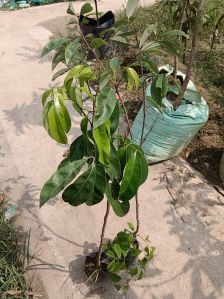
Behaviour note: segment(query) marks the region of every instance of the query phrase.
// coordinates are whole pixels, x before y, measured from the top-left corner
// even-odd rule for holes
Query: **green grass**
[[[6,221],[5,214],[6,205],[0,202],[0,299],[8,298],[19,299],[26,298],[26,296],[19,294],[18,297],[15,293],[13,296],[5,295],[9,291],[20,291],[25,292],[28,288],[26,280],[24,276],[25,271],[24,268],[24,251],[18,240],[19,238],[19,233],[17,227],[12,219]]]

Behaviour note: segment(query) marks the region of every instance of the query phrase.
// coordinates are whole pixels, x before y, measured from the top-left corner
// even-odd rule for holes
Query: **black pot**
[[[93,34],[95,37],[99,37],[101,33],[107,29],[110,29],[115,23],[115,17],[112,11],[109,11],[103,15],[99,18],[99,26],[97,23],[96,19],[91,18],[80,15],[79,19],[79,23],[82,34],[85,36],[89,34]],[[103,46],[98,49],[101,57],[108,57],[114,53],[115,49],[115,44],[109,41],[107,45]],[[108,42],[111,35],[111,32],[106,32],[102,38]],[[84,22],[85,19],[85,24]]]
[[[90,277],[96,271],[97,267],[97,262],[98,252],[93,252],[86,256],[85,261],[85,266],[84,270],[87,277]],[[106,278],[106,275],[108,271],[107,269],[107,265],[110,263],[110,259],[108,258],[104,252],[102,252],[101,259],[101,266],[97,279],[98,281]],[[137,257],[132,255],[130,250],[124,260],[126,265],[126,266],[128,269],[136,262],[137,258]],[[134,241],[134,242],[137,246],[138,249],[139,247],[139,245],[137,240]]]
[[[96,271],[97,267],[97,262],[98,252],[93,252],[86,256],[85,261],[85,266],[84,270],[86,275],[89,277]],[[109,263],[105,254],[103,253],[102,252],[101,259],[101,268],[99,272],[97,280],[101,280],[105,278],[106,277],[107,269],[107,264],[109,264]]]

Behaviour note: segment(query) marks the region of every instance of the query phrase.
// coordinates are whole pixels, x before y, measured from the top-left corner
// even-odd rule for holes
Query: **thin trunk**
[[[96,17],[97,22],[97,26],[99,26],[99,19],[98,6],[97,0],[94,0],[95,5]]]
[[[143,120],[141,133],[140,142],[140,147],[143,143],[144,135],[146,116],[146,112],[147,114],[146,107],[146,85],[144,82],[142,90],[143,104]],[[135,196],[136,208],[136,227],[135,236],[136,236],[139,230],[140,226],[139,207],[138,193],[138,191]],[[141,75],[142,77],[144,76],[144,72],[142,58],[142,54],[138,37],[137,32],[135,36],[136,38],[137,45],[139,52],[139,58],[141,71]]]
[[[206,0],[200,0],[197,12],[193,34],[192,43],[191,53],[190,54],[188,66],[185,79],[181,89],[181,92],[178,97],[177,101],[177,105],[179,105],[186,90],[189,82],[190,80],[193,64],[196,53],[197,47],[198,30],[201,17],[205,1]]]
[[[216,32],[219,28],[220,23],[221,23],[224,18],[224,13],[219,19],[217,23],[216,24],[215,29],[213,33],[211,44],[211,50],[213,50],[216,36]]]
[[[181,10],[180,15],[179,31],[180,30],[182,30],[184,20],[185,12],[185,11],[187,7],[187,0],[184,0]],[[178,69],[178,58],[179,57],[175,56],[174,61],[174,68],[173,75],[175,79],[176,77],[176,76]],[[179,40],[181,40],[181,37],[179,37]]]
[[[110,208],[110,204],[108,200],[107,199],[107,203],[106,212],[104,218],[103,226],[102,229],[100,242],[98,255],[97,258],[97,267],[100,267],[101,263],[101,258],[103,246],[104,237],[107,224]]]
[[[139,211],[139,204],[138,195],[138,191],[135,196],[136,202],[136,229],[134,233],[134,234],[136,238],[137,233],[138,234],[140,226],[140,222]]]
[[[186,64],[186,58],[187,44],[187,39],[184,37],[183,36],[184,42],[184,50],[183,59],[183,63]]]

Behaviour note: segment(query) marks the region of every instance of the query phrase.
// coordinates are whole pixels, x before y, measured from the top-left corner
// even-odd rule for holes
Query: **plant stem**
[[[184,19],[185,11],[187,7],[187,2],[188,4],[187,0],[183,0],[185,1],[183,2],[180,14],[180,17],[179,30],[182,30]],[[174,68],[173,75],[175,79],[176,77],[176,76],[178,69],[178,58],[176,55],[174,58]],[[181,38],[182,37],[179,37],[179,41]]]
[[[138,191],[135,196],[136,206],[136,229],[134,233],[135,238],[137,234],[138,234],[140,226],[140,222],[139,211],[139,204],[138,195]]]
[[[102,229],[100,242],[98,255],[97,258],[97,267],[99,268],[101,264],[101,259],[103,243],[105,232],[105,231],[107,224],[110,208],[110,204],[108,200],[107,199],[107,203],[106,212],[104,218],[103,226]]]
[[[99,19],[98,6],[97,0],[94,0],[96,13],[97,26],[99,26]]]
[[[142,91],[143,101],[143,121],[141,135],[140,142],[140,146],[142,145],[143,141],[144,132],[146,116],[146,96],[145,89],[146,87],[144,82]],[[141,71],[141,75],[143,78],[144,74],[142,59],[142,54],[138,37],[137,33],[136,32],[135,36],[137,44],[139,57],[140,67]]]
[[[193,34],[192,42],[192,46],[190,56],[187,70],[185,79],[181,89],[181,93],[179,95],[177,99],[177,105],[179,105],[186,90],[189,82],[190,80],[193,64],[196,53],[197,48],[197,44],[198,30],[201,16],[203,9],[203,5],[204,7],[205,0],[200,0],[197,12],[194,29]]]
[[[142,94],[143,100],[142,98],[143,104],[143,118],[141,135],[140,140],[140,146],[142,145],[143,141],[145,125],[146,117],[146,94],[145,89],[146,87],[144,82],[143,85]],[[135,196],[136,208],[136,224],[137,222],[136,229],[134,235],[136,236],[139,230],[140,226],[139,208],[138,191]],[[137,44],[138,49],[139,57],[141,71],[141,75],[143,78],[144,74],[142,59],[142,54],[138,37],[137,33],[136,32],[135,36]]]

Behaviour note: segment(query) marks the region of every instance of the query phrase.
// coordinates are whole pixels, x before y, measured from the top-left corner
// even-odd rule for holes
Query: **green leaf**
[[[117,260],[115,263],[113,270],[113,272],[118,272],[126,269],[126,265],[124,261],[122,262],[121,260]],[[122,253],[122,250],[121,251]]]
[[[121,67],[123,60],[122,58],[118,57],[112,57],[114,58],[110,59],[110,63],[109,61],[111,69],[117,69]]]
[[[107,273],[109,274],[107,274],[110,279],[111,279],[113,283],[117,283],[117,282],[121,281],[122,278],[118,275],[114,273],[110,272]]]
[[[71,127],[71,121],[70,116],[66,107],[64,104],[64,101],[63,96],[59,91],[59,89],[54,88],[52,94],[53,92],[53,98],[55,107],[60,121],[62,128],[67,134]]]
[[[50,136],[59,143],[67,144],[67,137],[62,127],[61,123],[54,105],[53,101],[49,101],[45,106],[43,110],[43,123],[45,128]]]
[[[65,188],[65,186],[69,184],[78,174],[87,161],[87,159],[83,159],[71,163],[66,165],[55,172],[55,174],[51,176],[49,180],[45,183],[41,191],[40,198],[40,207],[44,205],[48,200],[54,197],[61,191]]]
[[[94,146],[93,145],[85,135],[81,135],[71,144],[70,149],[69,157],[70,161],[73,161],[81,159],[85,156],[91,156],[92,151],[94,150]]]
[[[158,103],[153,97],[147,96],[146,98],[151,105],[160,111],[161,114],[162,112],[163,114],[162,105],[158,104]]]
[[[96,163],[96,178],[94,188],[94,190],[92,198],[91,197],[87,200],[86,204],[90,206],[93,205],[97,204],[103,200],[106,188],[106,184],[108,180],[105,173],[104,166],[99,163]]]
[[[70,68],[64,68],[60,70],[55,73],[52,78],[52,81],[56,80],[58,77],[66,73],[69,69]]]
[[[144,155],[144,153],[138,152],[137,155],[140,161],[141,165],[141,177],[140,184],[143,184],[146,180],[148,177],[148,164],[146,159]]]
[[[97,97],[96,102],[96,114],[94,120],[94,129],[98,128],[100,126],[108,120],[111,116],[115,108],[117,100],[116,101],[115,91],[114,89],[109,87],[105,87],[99,94]]]
[[[182,36],[187,38],[188,36],[186,33],[180,30],[171,30],[166,32],[162,35],[167,36]]]
[[[51,41],[45,45],[45,46],[42,51],[41,57],[45,56],[47,54],[53,50],[54,50],[61,46],[69,41],[67,38],[58,38],[60,39],[56,39]]]
[[[51,93],[52,89],[49,89],[45,91],[42,96],[42,105],[44,106],[47,100]]]
[[[67,13],[72,15],[76,15],[73,5],[70,3],[67,10]]]
[[[76,38],[76,39],[68,44],[65,50],[65,60],[67,65],[69,65],[72,60],[73,60],[76,55],[77,57],[77,49],[78,51],[81,47],[80,39],[78,38]]]
[[[135,84],[136,90],[137,90],[139,86],[140,82],[139,77],[136,71],[132,68],[129,67],[127,68],[126,69],[128,77],[128,85],[127,87],[128,91],[132,91]]]
[[[115,244],[114,243],[113,248],[116,254],[120,259],[121,257],[122,251],[120,246],[118,245],[120,244]]]
[[[164,39],[159,41],[160,45],[169,53],[174,55],[178,55],[179,51],[183,50],[182,49],[181,45],[180,44],[177,40],[168,39]]]
[[[107,250],[105,253],[108,257],[113,258],[115,258],[115,255],[113,251],[111,250]],[[112,268],[108,269],[111,270],[111,269]]]
[[[93,8],[89,3],[85,3],[81,8],[80,13],[80,15],[83,15],[88,13],[92,11],[93,9]]]
[[[110,165],[106,170],[107,173],[113,181],[116,177],[119,177],[121,172],[121,169],[119,157],[116,149],[112,143],[111,142],[110,155]]]
[[[128,0],[126,7],[126,14],[128,18],[129,20],[130,18],[133,14],[139,3],[139,0]]]
[[[63,49],[59,51],[55,54],[55,55],[52,61],[52,72],[60,62],[65,63],[65,58],[64,49]]]
[[[70,149],[69,157],[70,161],[73,161],[81,159],[85,156],[86,152],[86,137],[83,135],[81,135],[71,144]]]
[[[82,92],[81,87],[80,89],[77,85],[76,87],[71,87],[69,90],[69,97],[72,102],[72,104],[75,110],[82,116],[83,116],[83,110],[82,112],[83,105]]]
[[[141,49],[142,47],[145,43],[149,37],[150,36],[154,33],[155,35],[156,33],[156,26],[153,24],[152,24],[148,26],[143,33],[140,40],[140,44],[139,45]]]
[[[154,104],[152,100],[152,104],[157,108],[160,107],[161,109],[162,105],[162,99],[166,96],[168,89],[168,80],[166,74],[162,74],[157,76],[153,79],[153,81],[151,85],[151,92],[152,98],[153,98],[155,103]],[[151,100],[150,97],[149,100]]]
[[[159,75],[155,77],[152,82],[150,89],[152,97],[154,100],[156,104],[156,106],[157,104],[160,108],[162,104],[162,79],[161,75]]]
[[[121,36],[117,35],[116,35],[112,37],[111,36],[111,40],[116,42],[119,43],[127,45],[135,46],[137,45],[135,41],[131,40],[130,40],[126,37]]]
[[[110,129],[111,135],[115,133],[119,125],[120,109],[118,101],[117,101],[113,112],[110,118],[111,124]]]
[[[127,28],[127,27],[123,27],[119,29],[115,34],[115,36],[127,37],[135,34],[135,33],[134,31]]]
[[[144,51],[148,51],[151,50],[149,51],[153,50],[154,52],[155,48],[156,50],[159,45],[160,47],[160,43],[153,41],[152,41],[148,43],[143,46],[142,49]]]
[[[58,170],[63,167],[69,164],[70,162],[69,157],[67,157],[61,161],[57,168],[57,170]]]
[[[107,44],[107,43],[104,39],[100,38],[93,38],[91,41],[91,47],[94,49],[101,47]]]
[[[121,165],[122,171],[122,173],[128,161],[135,152],[139,152],[140,153],[142,157],[144,157],[144,153],[142,149],[139,145],[132,143],[130,139],[125,139],[125,143],[121,146],[119,148],[118,153]]]
[[[134,232],[135,230],[134,225],[132,223],[128,222],[128,226],[130,229],[130,230]]]
[[[104,73],[103,73],[99,81],[99,84],[100,90],[103,90],[106,85],[107,85],[111,78],[111,76],[110,72],[106,72]]]
[[[67,187],[64,191],[62,195],[63,200],[73,206],[78,206],[82,204],[87,202],[93,196],[94,188],[96,177],[96,168],[94,163],[90,165],[88,169],[76,179],[74,183]]]
[[[138,155],[137,156],[137,152],[135,152],[129,160],[125,167],[122,182],[121,180],[121,185],[119,195],[122,199],[123,200],[129,200],[136,194],[139,187],[141,183],[142,178],[141,177],[141,162]]]
[[[65,79],[64,82],[65,87],[69,90],[71,86],[73,79],[77,79],[76,80],[80,79],[85,80],[89,80],[91,77],[94,81],[94,70],[91,69],[91,67],[83,65],[77,65],[72,68],[71,69]]]
[[[88,126],[88,117],[86,116],[81,120],[81,124],[80,125],[82,133],[85,135],[87,134]]]
[[[106,167],[110,166],[110,120],[107,120],[105,123],[93,130],[93,136],[97,146],[99,154],[99,162],[106,166]]]
[[[118,198],[114,198],[112,194],[111,187],[108,183],[106,189],[106,194],[107,198],[111,205],[114,212],[118,217],[122,217],[126,215],[129,211],[130,209],[130,205],[129,201],[120,202]]]
[[[146,60],[148,61],[144,61],[148,64],[147,65],[152,73],[156,75],[160,74],[159,73],[158,67],[157,67],[156,63],[150,60]]]

